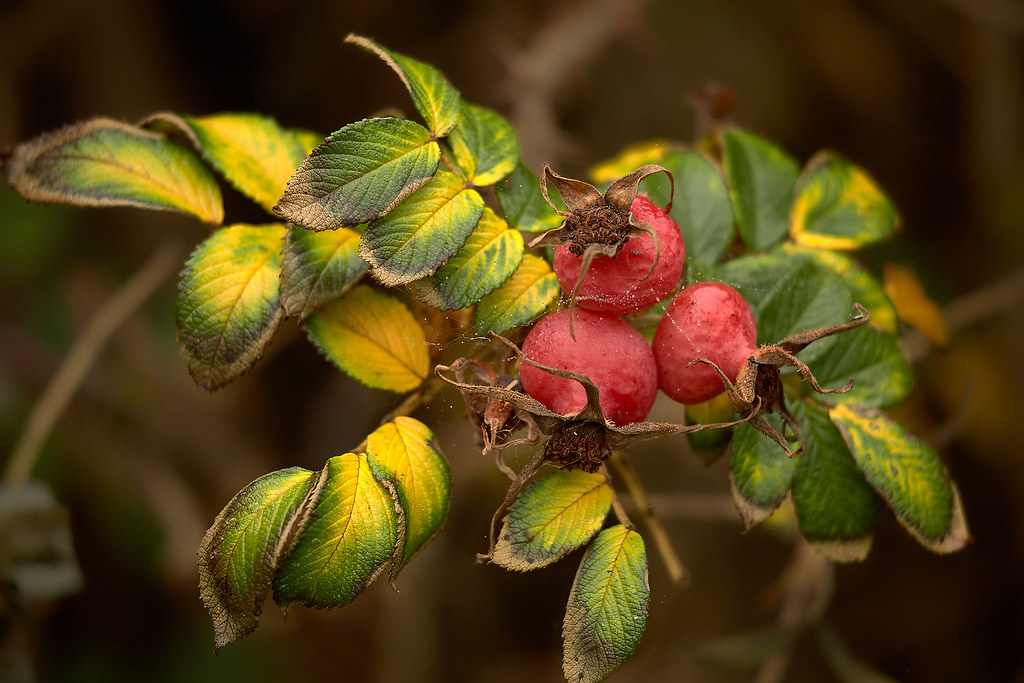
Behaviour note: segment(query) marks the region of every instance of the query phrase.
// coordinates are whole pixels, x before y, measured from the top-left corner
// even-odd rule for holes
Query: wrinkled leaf
[[[741,424],[734,428],[729,461],[731,490],[738,512],[748,528],[766,519],[782,503],[790,489],[795,471],[795,461],[786,456],[776,443],[748,424]],[[772,419],[773,425],[779,427],[777,420]]]
[[[526,571],[546,566],[564,557],[590,540],[603,524],[611,505],[612,491],[604,475],[597,473],[591,474],[581,471],[557,470],[542,477],[525,489],[510,507],[499,534],[492,556],[492,562],[507,569],[518,571]]]
[[[632,656],[645,630],[648,612],[649,592],[647,558],[643,540],[638,533],[621,524],[603,530],[589,546],[581,562],[569,595],[563,627],[563,672],[567,680],[591,683],[603,680]]]
[[[490,331],[500,334],[526,323],[542,314],[557,300],[560,291],[556,276],[547,261],[531,254],[525,254],[519,268],[502,286],[481,300],[477,309],[476,331],[479,335],[486,336]]]
[[[858,248],[884,239],[894,232],[898,224],[898,215],[895,207],[878,185],[862,168],[835,154],[825,152],[818,155],[809,162],[801,178],[790,212],[790,234],[798,244],[815,248],[848,250]]]
[[[212,391],[229,383],[247,371],[259,360],[277,328],[283,313],[280,303],[281,250],[286,231],[283,226],[275,224],[256,226],[239,224],[217,230],[194,250],[182,271],[176,305],[179,347],[193,378],[200,387]]]
[[[319,475],[323,480],[316,485],[322,490],[310,507],[299,512],[309,520],[296,539],[285,538],[291,550],[283,557],[273,583],[274,600],[284,612],[295,606],[335,607],[347,604],[372,582],[394,554],[398,535],[398,519],[392,495],[374,478],[367,459],[361,455],[348,453],[330,458]]]
[[[693,150],[676,150],[667,154],[661,162],[675,177],[675,198],[670,214],[678,225],[683,236],[688,260],[701,264],[714,264],[723,257],[735,234],[735,219],[727,187],[721,171],[703,155]],[[657,202],[662,206],[666,205],[668,200],[666,191],[664,201]]]
[[[367,225],[360,248],[360,256],[370,264],[374,277],[389,287],[405,284],[433,273],[461,249],[481,217],[484,206],[482,197],[474,190],[466,188],[462,180],[452,173],[442,170],[424,187],[412,195],[400,206],[386,216]]]
[[[400,77],[410,94],[417,110],[426,122],[432,137],[437,138],[445,136],[459,121],[462,100],[458,91],[450,85],[441,72],[434,67],[385,48],[371,40],[354,34],[349,34],[344,41],[358,46],[378,56]]]
[[[462,114],[459,123],[451,132],[449,139],[456,163],[471,183],[477,186],[492,185],[510,174],[518,163],[520,150],[515,130],[505,118],[490,110],[463,101],[461,110]]]
[[[469,307],[496,289],[511,277],[522,261],[524,250],[522,234],[510,228],[489,207],[485,207],[481,219],[461,250],[439,269],[434,276],[417,282],[417,298],[442,311]]]
[[[410,195],[430,181],[439,166],[440,148],[423,126],[407,120],[394,118],[377,118],[354,122],[333,133],[304,160],[292,176],[273,210],[280,216],[297,225],[316,230],[355,226],[385,215]]]
[[[213,621],[216,650],[250,633],[257,627],[265,597],[270,589],[282,553],[286,551],[285,532],[297,514],[300,505],[313,486],[315,473],[298,466],[263,475],[238,493],[220,513],[204,537],[198,552],[199,582],[200,596]]]
[[[368,264],[357,254],[361,237],[361,227],[317,232],[292,225],[288,232],[283,253],[281,280],[282,304],[286,313],[303,320],[320,306],[344,294],[368,269]]]
[[[365,285],[358,285],[342,297],[325,304],[306,319],[305,326],[307,334],[323,355],[347,374],[368,386],[398,392],[410,391],[420,385],[430,372],[430,361],[424,331],[420,324],[399,300]]]
[[[494,186],[501,207],[510,226],[518,230],[532,233],[548,231],[559,226],[563,219],[544,200],[537,177],[520,162],[516,166],[509,176]]]
[[[946,553],[960,549],[969,541],[969,535],[959,496],[940,460],[933,450],[897,423],[874,408],[843,403],[830,410],[830,417],[842,434],[855,460],[868,481],[888,504],[904,527],[927,548],[935,552]]]
[[[877,518],[877,504],[875,494],[850,454],[840,433],[830,420],[827,412],[820,407],[800,404],[800,412],[794,411],[802,426],[806,446],[803,452],[795,458],[795,470],[792,487],[792,498],[800,529],[805,538],[827,558],[834,561],[843,562],[864,560],[871,546],[873,531]]]
[[[736,217],[737,226],[743,241],[751,248],[760,252],[782,241],[788,233],[790,207],[799,174],[799,166],[793,158],[769,141],[744,131],[726,130],[721,133],[722,160]]]
[[[400,416],[372,432],[367,439],[367,456],[375,477],[393,491],[402,512],[395,557],[391,571],[392,581],[417,552],[439,531],[448,513],[451,479],[448,464],[433,442],[434,434],[422,423],[410,417]]]
[[[911,390],[913,382],[913,373],[909,364],[902,354],[895,338],[864,325],[836,336],[827,352],[816,357],[814,368],[815,375],[823,387],[835,389],[843,386],[852,379],[854,385],[848,393],[829,395],[829,401],[859,403],[879,407],[893,406],[904,400]]]
[[[180,212],[191,215],[208,224],[219,225],[223,219],[223,208],[220,190],[212,174],[193,154],[159,135],[129,124],[105,118],[95,118],[46,133],[13,148],[2,160],[6,179],[20,195],[29,200],[50,204],[66,204],[78,206],[123,206]]]

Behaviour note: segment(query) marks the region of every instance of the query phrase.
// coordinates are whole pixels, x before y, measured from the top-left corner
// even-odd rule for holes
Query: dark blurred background
[[[691,140],[695,124],[686,93],[708,82],[728,83],[737,93],[734,121],[779,143],[801,160],[829,146],[870,170],[903,211],[904,228],[894,240],[864,254],[873,270],[890,261],[914,268],[933,299],[957,311],[950,348],[928,350],[916,364],[918,388],[898,414],[917,434],[933,439],[960,488],[975,543],[951,557],[931,555],[883,512],[868,560],[835,568],[836,593],[825,617],[852,652],[894,679],[909,681],[1024,681],[1024,456],[1021,445],[1024,332],[1020,270],[1024,261],[1024,4],[1014,0],[778,0],[773,3],[617,0],[585,2],[356,2],[240,0],[8,0],[0,6],[0,148],[78,119],[101,115],[132,121],[152,112],[259,111],[324,134],[390,106],[413,110],[398,80],[375,58],[342,42],[353,31],[441,68],[468,100],[500,110],[516,124],[528,165],[552,163],[568,176],[648,137]],[[560,624],[576,561],[516,576],[472,562],[507,482],[474,447],[458,395],[446,394],[417,414],[435,427],[453,469],[454,498],[445,531],[403,573],[397,594],[382,581],[340,611],[296,610],[284,621],[269,601],[256,634],[212,656],[212,631],[196,590],[195,551],[207,526],[233,494],[261,473],[296,464],[317,470],[329,456],[353,448],[393,403],[389,394],[367,391],[328,366],[288,320],[253,373],[211,396],[194,386],[176,352],[172,279],[115,335],[47,442],[37,472],[69,510],[85,588],[70,598],[33,607],[28,615],[29,648],[45,681],[217,681],[228,680],[479,681],[560,680]],[[207,232],[187,218],[129,210],[80,210],[27,206],[4,187],[0,194],[0,437],[9,452],[32,406],[90,317],[160,244],[172,238],[184,256]],[[652,618],[636,656],[613,680],[747,681],[756,674],[720,666],[701,656],[709,642],[776,621],[780,578],[793,545],[765,528],[744,532],[729,503],[725,461],[705,468],[668,441],[641,450],[635,458],[693,580],[686,588],[673,585],[651,549]],[[783,681],[834,680],[810,638],[798,642]],[[227,192],[228,221],[264,221],[258,210]],[[658,404],[656,419],[680,419],[677,406]]]

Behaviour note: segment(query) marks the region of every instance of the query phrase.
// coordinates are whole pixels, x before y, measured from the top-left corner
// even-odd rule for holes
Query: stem
[[[671,580],[675,583],[682,583],[688,576],[685,567],[679,558],[662,524],[653,514],[649,498],[645,488],[623,452],[615,452],[608,461],[614,470],[617,477],[623,481],[659,551]]]
[[[41,448],[56,422],[63,412],[111,336],[123,323],[177,268],[180,260],[179,249],[168,242],[161,245],[138,271],[116,291],[112,297],[96,312],[86,328],[74,342],[55,375],[30,413],[24,432],[15,447],[4,471],[3,480],[9,484],[21,484],[29,478],[38,460]]]

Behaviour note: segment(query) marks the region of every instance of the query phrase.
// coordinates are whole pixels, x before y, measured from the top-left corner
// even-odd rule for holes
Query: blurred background
[[[948,349],[921,348],[916,391],[897,416],[936,446],[961,491],[974,543],[958,554],[937,557],[920,547],[886,512],[881,515],[872,553],[864,563],[818,569],[836,588],[824,618],[849,651],[889,677],[904,681],[1024,681],[1024,453],[1021,445],[1024,332],[1024,4],[1014,0],[784,0],[768,3],[660,0],[376,2],[233,0],[8,0],[0,6],[0,148],[80,119],[101,115],[132,121],[160,110],[197,114],[254,110],[324,134],[390,106],[413,110],[399,81],[375,58],[342,42],[353,31],[440,68],[468,100],[502,111],[518,127],[525,161],[535,170],[545,161],[571,176],[629,144],[652,138],[692,139],[696,123],[686,93],[710,82],[735,89],[733,121],[778,143],[802,161],[829,147],[867,168],[900,206],[905,223],[897,238],[863,255],[875,273],[888,261],[915,269],[930,296],[948,309],[953,333]],[[45,444],[35,476],[50,485],[69,512],[83,589],[66,599],[33,604],[17,616],[5,605],[3,658],[28,651],[44,681],[221,681],[226,680],[481,681],[561,680],[561,618],[577,561],[570,559],[536,574],[516,575],[473,563],[508,481],[475,448],[459,395],[447,392],[416,415],[433,425],[453,470],[453,503],[445,529],[402,574],[396,592],[380,581],[343,610],[293,610],[286,622],[268,601],[257,633],[213,656],[213,633],[196,591],[195,552],[204,531],[235,492],[263,473],[295,464],[317,470],[329,456],[353,448],[393,404],[392,396],[364,389],[325,363],[288,320],[253,373],[211,396],[195,387],[175,349],[174,278],[170,277],[115,335]],[[776,622],[794,544],[768,527],[745,532],[730,503],[725,459],[705,468],[675,440],[644,447],[634,459],[692,579],[676,587],[651,552],[651,619],[636,656],[613,681],[835,681],[813,638],[798,639],[782,675],[722,665],[722,639]],[[207,230],[187,218],[130,210],[80,210],[26,205],[5,186],[0,189],[0,437],[7,454],[22,432],[30,410],[93,314],[168,239],[184,258]],[[226,191],[228,222],[265,221],[258,209]],[[653,419],[679,420],[678,406],[659,404]]]

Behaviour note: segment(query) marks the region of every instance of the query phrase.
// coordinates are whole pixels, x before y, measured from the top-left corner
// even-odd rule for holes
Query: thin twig
[[[161,245],[138,271],[118,289],[115,293],[96,313],[80,336],[76,339],[57,372],[29,415],[24,432],[13,450],[4,472],[4,481],[10,484],[21,484],[30,477],[45,441],[109,339],[121,325],[180,265],[180,250],[168,241]]]

